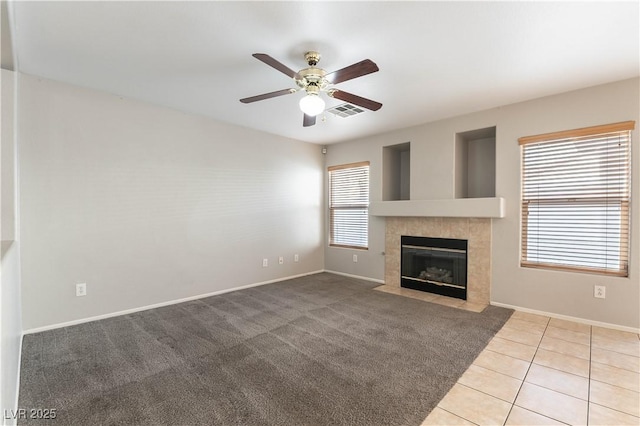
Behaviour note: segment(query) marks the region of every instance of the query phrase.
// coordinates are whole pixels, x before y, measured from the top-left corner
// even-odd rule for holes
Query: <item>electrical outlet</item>
[[[299,256],[298,254],[294,254],[294,262],[299,262]]]
[[[356,263],[358,262],[358,257],[355,253],[353,256],[353,262]]]
[[[76,286],[76,296],[80,297],[81,296],[86,296],[87,292],[86,285],[86,283],[77,283]]]
[[[594,286],[594,297],[596,298],[600,298],[605,299],[606,295],[606,288],[605,286],[601,286],[598,285]]]
[[[280,256],[278,260],[278,261],[280,265],[284,264],[284,257],[282,256]]]
[[[263,259],[262,266],[264,267],[268,267],[268,259],[264,258],[266,259]]]

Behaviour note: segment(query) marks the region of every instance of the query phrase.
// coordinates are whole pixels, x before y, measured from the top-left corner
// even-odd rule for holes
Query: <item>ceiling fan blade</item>
[[[292,78],[296,79],[300,78],[299,77],[298,73],[292,70],[288,67],[270,56],[266,54],[260,53],[256,53],[252,55],[252,56],[270,66]]]
[[[240,102],[245,103],[250,103],[271,98],[289,94],[296,92],[296,89],[284,89],[251,97],[240,99]]]
[[[303,126],[306,127],[312,126],[316,124],[316,116],[310,116],[304,113]]]
[[[328,93],[331,97],[342,100],[349,103],[360,106],[367,109],[374,111],[378,110],[382,107],[381,103],[368,99],[346,92],[339,90],[333,90]]]
[[[325,77],[329,83],[334,84],[340,83],[352,79],[378,71],[379,69],[375,63],[368,59],[362,61],[333,72],[326,75]]]

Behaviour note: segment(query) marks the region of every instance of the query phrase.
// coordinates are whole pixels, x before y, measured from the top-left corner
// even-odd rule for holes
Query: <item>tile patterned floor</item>
[[[450,391],[424,421],[424,425],[640,425],[640,335],[567,321],[516,311]]]

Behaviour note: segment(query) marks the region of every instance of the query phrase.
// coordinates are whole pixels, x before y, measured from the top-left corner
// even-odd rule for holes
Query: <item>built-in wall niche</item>
[[[478,198],[495,197],[496,167],[496,126],[486,128],[457,133],[455,139],[455,198]]]
[[[410,200],[410,142],[383,147],[383,201]]]

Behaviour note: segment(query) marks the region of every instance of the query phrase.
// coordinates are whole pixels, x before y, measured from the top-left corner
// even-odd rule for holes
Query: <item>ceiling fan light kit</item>
[[[255,58],[274,68],[292,78],[298,87],[297,89],[285,89],[239,100],[243,103],[249,103],[293,93],[303,89],[307,95],[300,99],[299,106],[304,114],[303,127],[313,126],[316,121],[316,116],[323,112],[325,108],[325,102],[320,95],[324,91],[328,96],[348,102],[376,112],[382,107],[381,103],[329,87],[330,85],[339,83],[378,71],[377,64],[367,59],[329,74],[325,70],[316,67],[321,57],[319,53],[314,51],[309,51],[304,54],[308,67],[296,72],[268,55],[259,53],[253,54]]]
[[[316,116],[324,111],[325,107],[325,101],[317,94],[308,94],[299,100],[299,104],[301,111],[306,114],[312,116]]]

